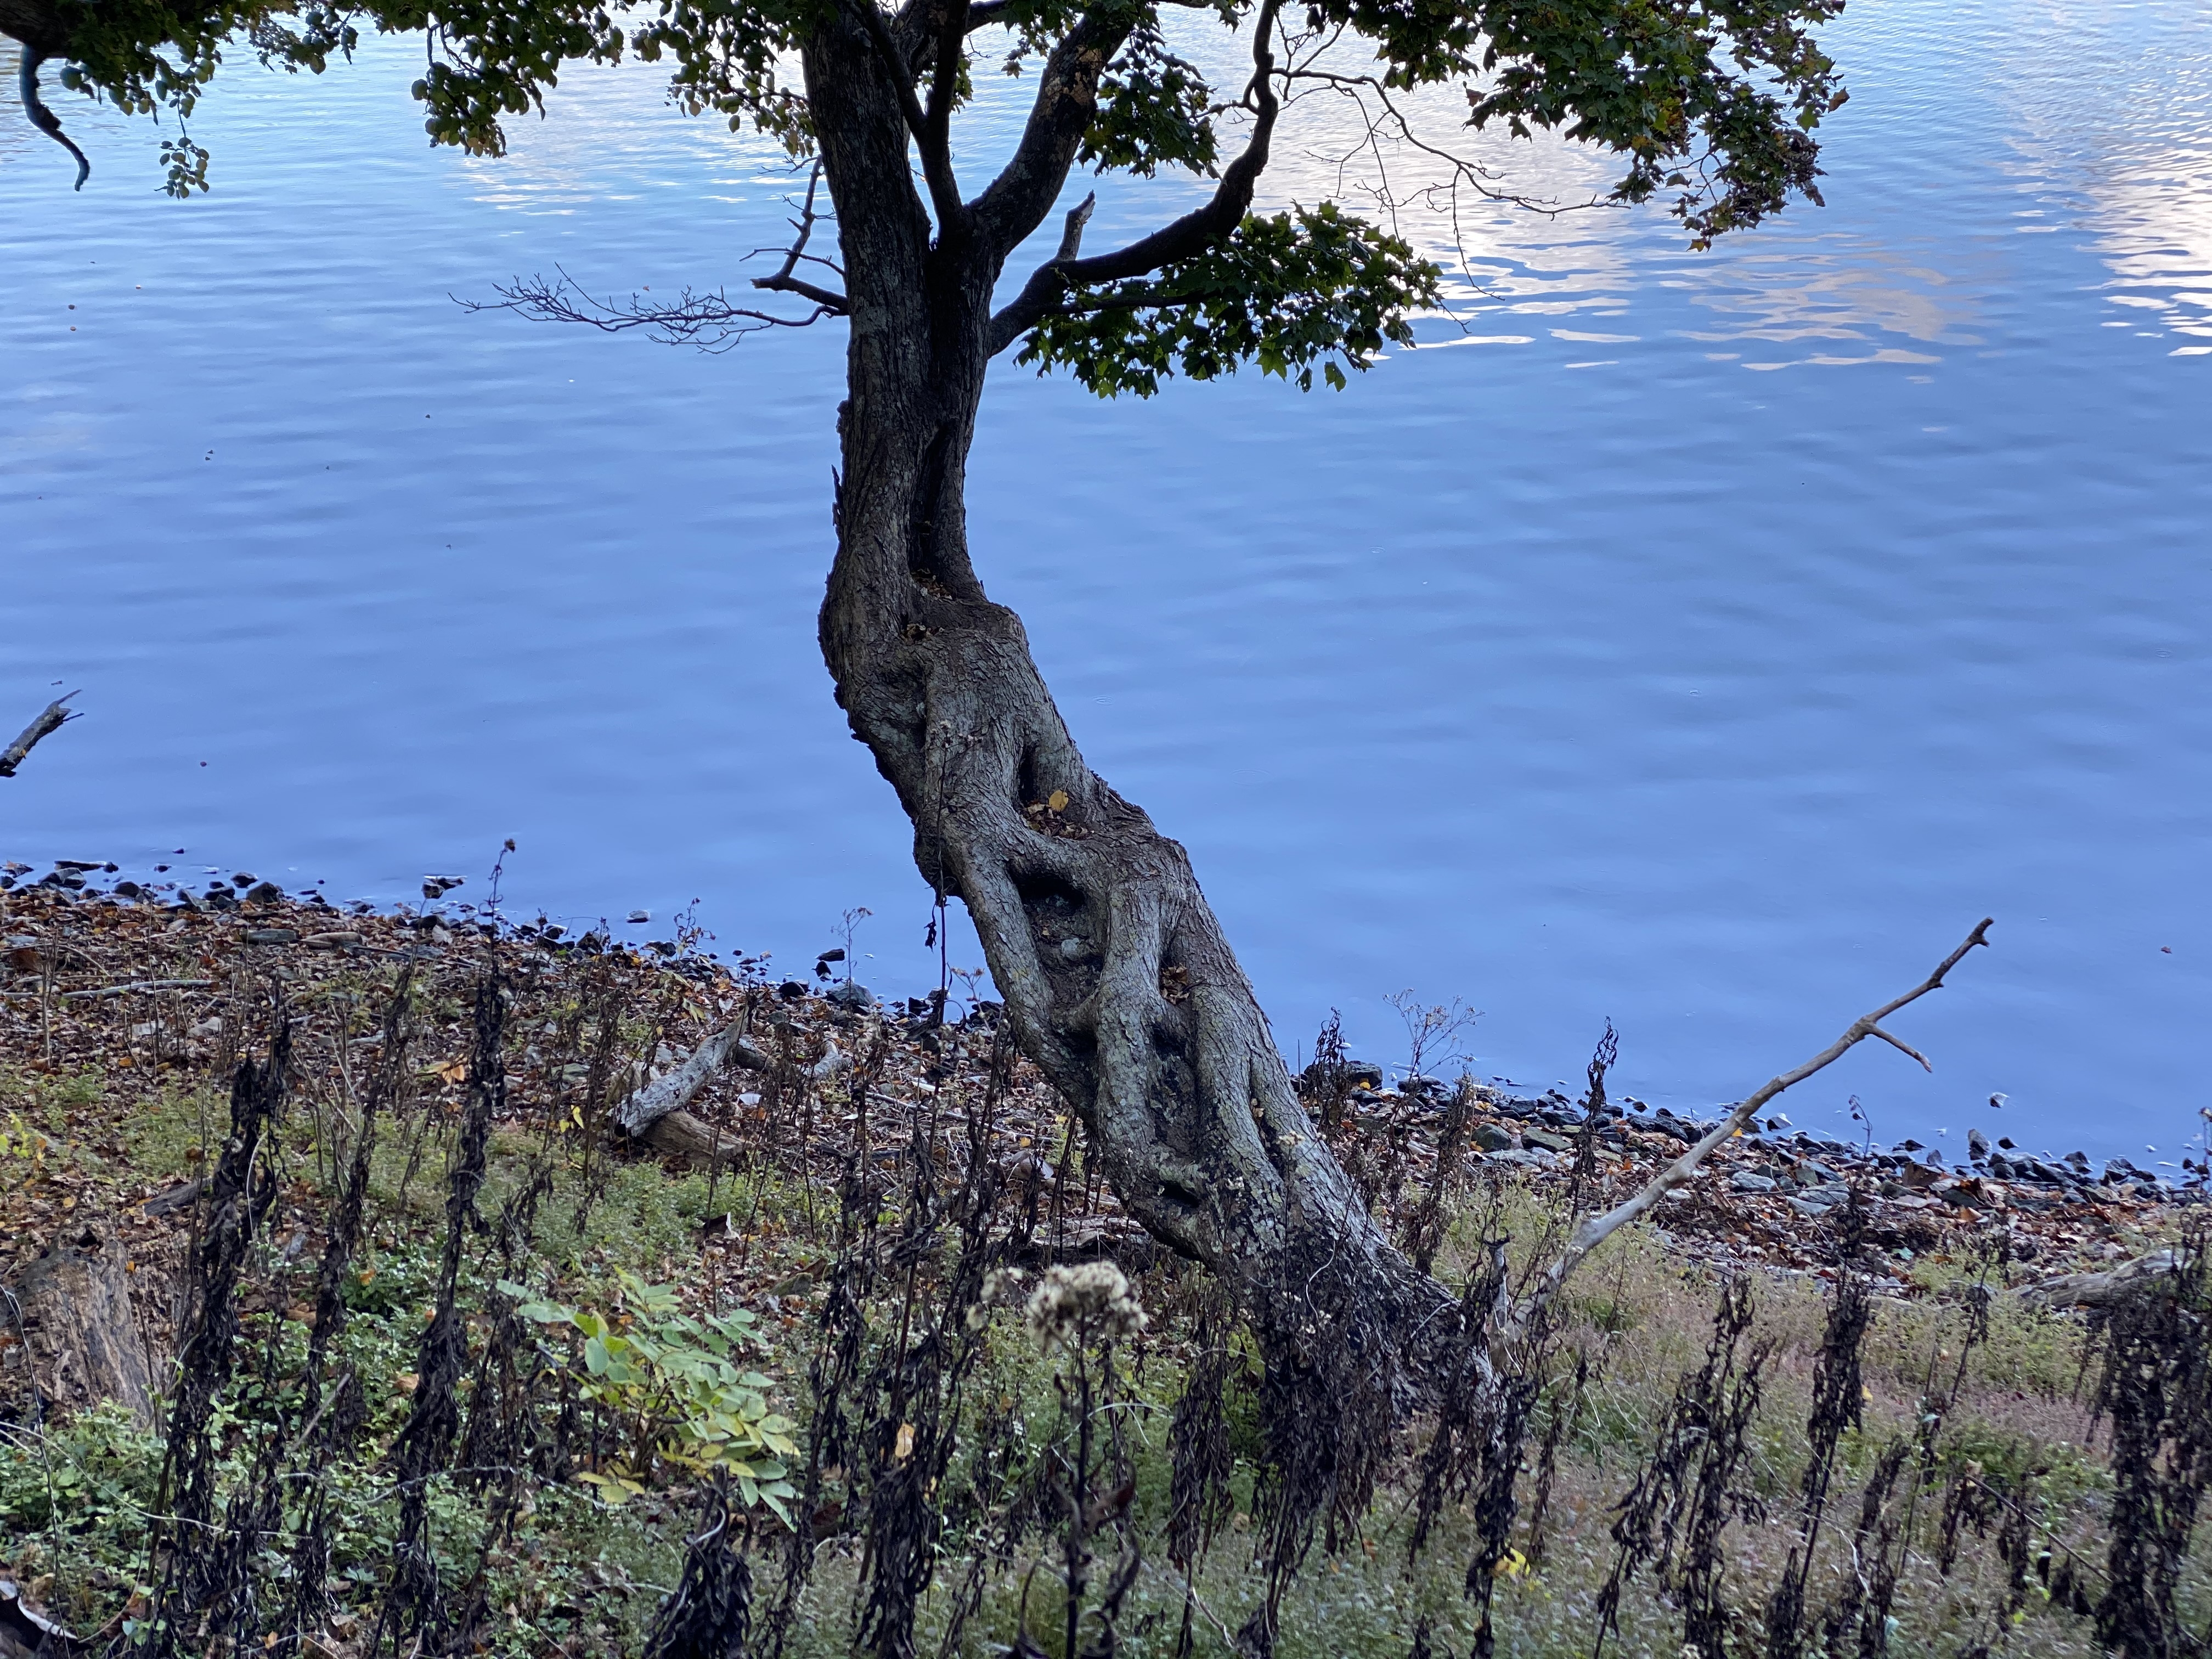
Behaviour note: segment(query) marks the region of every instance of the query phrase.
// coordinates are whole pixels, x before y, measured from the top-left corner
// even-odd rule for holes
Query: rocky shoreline
[[[305,1001],[410,963],[432,983],[464,978],[498,958],[554,998],[582,996],[586,980],[660,1009],[650,1043],[611,1062],[530,1042],[512,1063],[516,1097],[596,1087],[619,1094],[657,1079],[744,1007],[774,1042],[788,1079],[731,1064],[691,1103],[695,1140],[735,1148],[760,1130],[799,1072],[823,1079],[879,1031],[886,1037],[869,1085],[879,1103],[913,1110],[933,1097],[952,1051],[973,1066],[995,1010],[985,1002],[948,1025],[937,998],[883,1004],[817,963],[814,981],[774,978],[761,958],[714,959],[684,935],[635,945],[453,901],[452,878],[427,879],[422,908],[336,905],[315,891],[291,895],[246,872],[117,878],[116,866],[70,860],[41,875],[11,862],[0,878],[0,1060],[37,1072],[81,1068],[145,1080],[205,1079],[239,1051],[241,992],[263,980]],[[2119,1158],[2094,1169],[2082,1153],[2055,1159],[1974,1136],[1965,1165],[1909,1139],[1886,1148],[1793,1130],[1778,1114],[1716,1150],[1693,1180],[1661,1204],[1655,1223],[1715,1267],[1825,1273],[1834,1223],[1856,1198],[1865,1241],[1888,1256],[1887,1295],[1917,1295],[1916,1263],[1999,1238],[2008,1259],[2040,1275],[2106,1267],[2139,1255],[2176,1231],[2184,1207],[2206,1201],[2204,1171],[2192,1161],[2180,1184]],[[1353,1062],[1343,1067],[1344,1158],[1359,1166],[1377,1213],[1419,1197],[1435,1179],[1448,1085]],[[1534,1099],[1480,1087],[1448,1179],[1522,1182],[1542,1192],[1571,1180],[1585,1128],[1583,1108],[1558,1091]],[[1140,1255],[1151,1248],[1094,1176],[1048,1089],[1028,1069],[1000,1131],[1063,1204],[1072,1179],[1084,1246]],[[1585,1180],[1590,1202],[1611,1203],[1636,1191],[1711,1126],[1633,1102],[1601,1106]],[[871,1121],[824,1096],[824,1114],[788,1129],[824,1180],[835,1180],[855,1132],[869,1133],[878,1162],[902,1158],[907,1131],[883,1109]]]

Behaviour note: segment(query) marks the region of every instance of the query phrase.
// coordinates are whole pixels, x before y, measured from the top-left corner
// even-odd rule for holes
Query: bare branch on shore
[[[2018,1293],[2029,1306],[2047,1310],[2077,1307],[2107,1308],[2154,1287],[2160,1280],[2172,1276],[2182,1265],[2182,1252],[2168,1249],[2148,1253],[2106,1271],[2059,1275],[2021,1288]]]
[[[40,741],[82,713],[65,708],[70,699],[78,694],[75,690],[51,702],[4,750],[0,750],[0,777],[14,776],[18,767]]]
[[[746,1041],[751,1019],[750,1007],[737,1019],[712,1034],[679,1063],[625,1097],[615,1109],[612,1120],[623,1134],[686,1158],[714,1159],[715,1137],[684,1109],[720,1071],[731,1063],[765,1074],[776,1062]],[[821,1058],[804,1069],[808,1079],[818,1082],[836,1075],[851,1062],[833,1041]]]
[[[1737,1105],[1729,1114],[1632,1198],[1614,1208],[1583,1223],[1552,1264],[1522,1318],[1523,1323],[1542,1306],[1588,1255],[1613,1233],[1649,1212],[1669,1193],[1689,1182],[1711,1152],[1743,1129],[1761,1108],[1789,1089],[1818,1073],[1869,1036],[1880,1038],[1928,1066],[1926,1058],[1883,1029],[1880,1023],[1903,1007],[1942,986],[1947,975],[1977,946],[1987,945],[1986,933],[1994,918],[1984,918],[1927,978],[1912,989],[1854,1022],[1833,1043],[1796,1067],[1773,1078]]]

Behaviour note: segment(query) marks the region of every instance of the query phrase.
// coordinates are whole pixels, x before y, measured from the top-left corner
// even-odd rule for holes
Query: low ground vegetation
[[[636,949],[466,914],[350,915],[243,883],[222,901],[43,888],[0,894],[0,1652],[324,1655],[2143,1655],[2203,1653],[2212,1594],[2196,1511],[2212,1464],[2200,1212],[2147,1181],[2010,1198],[1986,1172],[1924,1182],[1871,1160],[1765,1188],[1821,1154],[1765,1139],[1594,1257],[1540,1326],[1479,1355],[1400,1436],[1366,1444],[1355,1383],[1341,1423],[1285,1422],[1237,1308],[1207,1275],[1160,1252],[1121,1218],[1067,1115],[978,1006],[828,997],[683,935]],[[1592,1195],[1633,1189],[1669,1139],[1586,1100],[1510,1103],[1473,1088],[1387,1090],[1325,1036],[1305,1091],[1376,1216],[1465,1297],[1474,1331]],[[719,1026],[747,1014],[765,1070],[733,1067],[690,1103],[699,1128],[679,1158],[614,1133],[614,1107]],[[2149,1292],[2087,1314],[2036,1310],[2017,1285],[2165,1243],[2180,1253]],[[102,1386],[137,1344],[149,1388]]]

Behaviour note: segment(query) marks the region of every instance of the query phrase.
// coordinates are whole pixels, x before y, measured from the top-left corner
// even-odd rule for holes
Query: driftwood
[[[2169,1249],[2149,1253],[2108,1270],[2059,1275],[2021,1288],[2018,1293],[2029,1306],[2049,1310],[2078,1307],[2105,1309],[2155,1289],[2160,1280],[2171,1277],[2182,1264],[2181,1252]]]
[[[33,1261],[0,1305],[10,1335],[20,1335],[27,1382],[39,1401],[77,1411],[106,1400],[117,1401],[149,1427],[155,1423],[156,1391],[148,1352],[132,1302],[125,1254],[117,1234],[104,1222],[81,1220]]]
[[[767,1073],[775,1062],[745,1040],[750,1023],[750,1011],[710,1036],[679,1063],[627,1097],[614,1109],[614,1122],[624,1134],[667,1155],[708,1164],[726,1155],[714,1130],[684,1109],[722,1068],[732,1062],[749,1070]],[[833,1076],[850,1062],[833,1042],[823,1057],[805,1070],[817,1082]]]
[[[76,693],[71,692],[49,704],[17,737],[4,750],[0,750],[0,777],[11,777],[35,745],[69,720],[78,716],[78,711],[69,710],[65,705]]]

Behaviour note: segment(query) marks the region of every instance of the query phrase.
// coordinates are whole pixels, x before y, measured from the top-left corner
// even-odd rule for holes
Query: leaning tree
[[[1152,0],[0,0],[0,28],[23,43],[21,97],[34,124],[68,144],[38,85],[50,58],[66,87],[131,110],[186,115],[228,51],[319,70],[368,28],[428,32],[429,66],[415,88],[433,142],[496,155],[505,118],[537,109],[567,64],[634,55],[672,63],[674,97],[688,110],[767,132],[814,172],[795,241],[743,306],[716,292],[662,307],[596,305],[563,283],[510,290],[523,310],[685,337],[840,320],[849,333],[831,562],[818,635],[840,704],[912,820],[921,876],[972,916],[1013,1033],[1082,1119],[1125,1206],[1161,1240],[1240,1283],[1279,1336],[1353,1348],[1399,1384],[1454,1321],[1450,1297],[1390,1246],[1311,1126],[1261,1012],[1180,846],[1088,767],[1035,666],[1018,617],[987,596],[965,533],[964,469],[993,361],[1063,368],[1095,393],[1150,392],[1165,374],[1206,380],[1250,362],[1301,386],[1341,384],[1440,300],[1439,269],[1381,226],[1327,199],[1274,214],[1255,210],[1263,174],[1315,99],[1352,99],[1371,129],[1453,188],[1494,186],[1453,144],[1462,128],[1551,129],[1620,159],[1615,203],[1665,202],[1695,247],[1817,193],[1815,127],[1845,96],[1813,32],[1842,0],[1170,0],[1237,32],[1249,67],[1218,88],[1177,52]],[[1177,168],[1212,181],[1197,204],[1119,248],[1085,251],[1091,198],[1060,208],[1079,169],[1156,177]],[[962,125],[981,66],[1028,73],[1035,91],[1012,153],[987,181],[962,176]],[[181,126],[162,149],[173,193],[204,187],[208,158]],[[1026,269],[1006,269],[1058,208],[1060,238]],[[835,258],[813,233],[834,217]],[[1153,185],[1179,204],[1189,185]]]

